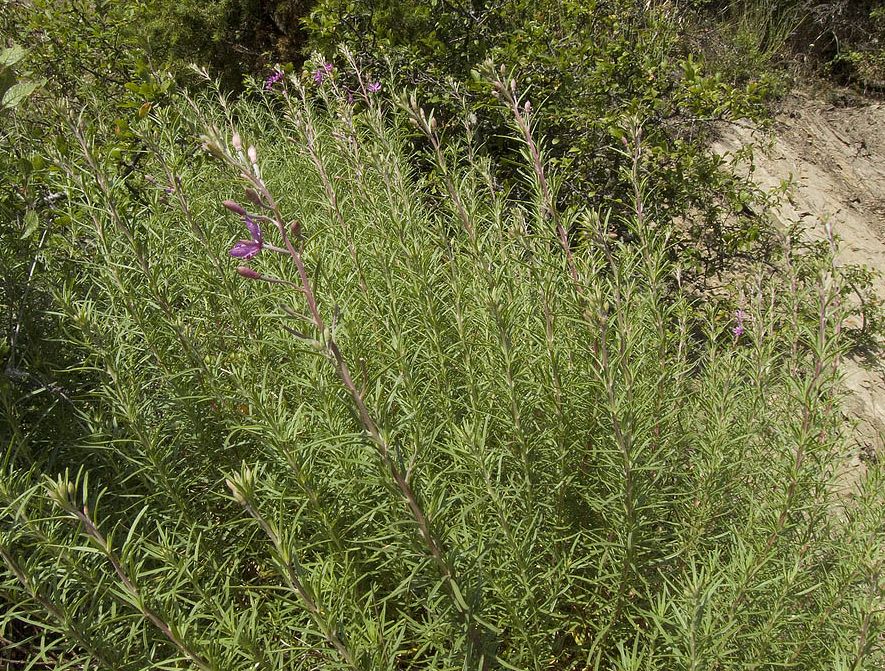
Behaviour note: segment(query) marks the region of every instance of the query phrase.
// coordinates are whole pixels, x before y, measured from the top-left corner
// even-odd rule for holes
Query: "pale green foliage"
[[[142,121],[143,169],[153,180],[128,184],[82,130],[80,157],[64,161],[66,252],[78,273],[58,280],[57,310],[97,389],[75,401],[82,426],[80,442],[59,444],[49,473],[46,456],[29,454],[27,432],[12,430],[0,480],[0,596],[12,606],[0,618],[2,637],[35,636],[29,646],[57,668],[156,669],[707,669],[714,668],[873,669],[881,660],[882,482],[874,466],[852,496],[837,496],[834,469],[842,442],[833,372],[839,354],[837,280],[826,268],[799,282],[793,272],[747,287],[747,332],[739,339],[684,293],[669,259],[666,232],[649,230],[641,213],[629,225],[633,244],[611,240],[595,212],[556,214],[562,227],[600,232],[564,253],[530,158],[525,170],[538,202],[512,202],[468,144],[441,147],[433,160],[458,197],[422,181],[404,147],[404,136],[375,99],[352,108],[332,94],[316,105],[293,96],[220,108],[207,100],[155,109]],[[299,222],[306,241],[303,256],[329,332],[313,331],[303,296],[289,285],[249,281],[234,274],[227,249],[246,229],[219,202],[233,197],[249,207],[235,172],[211,161],[192,140],[214,124],[226,153],[233,123],[246,144],[255,143],[262,174],[286,218]],[[324,349],[332,339],[339,345],[359,391],[392,454],[392,468],[383,463]],[[453,572],[443,580],[391,469],[406,475]],[[302,286],[289,257],[265,250],[250,266]],[[653,186],[634,136],[632,176],[639,213]],[[280,236],[265,224],[266,241],[281,246]]]

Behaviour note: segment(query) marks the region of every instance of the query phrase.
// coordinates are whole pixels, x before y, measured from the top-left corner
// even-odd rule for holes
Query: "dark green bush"
[[[306,37],[301,22],[313,4],[312,0],[187,0],[162,0],[143,4],[139,10],[147,45],[147,51],[159,65],[180,71],[183,65],[193,62],[209,66],[221,75],[227,88],[239,91],[244,74],[260,74],[276,61],[301,61]]]
[[[420,97],[435,105],[442,120],[456,118],[465,108],[483,120],[476,130],[485,151],[502,163],[499,175],[509,187],[519,188],[519,180],[506,161],[514,148],[503,131],[502,120],[485,111],[495,107],[486,90],[467,75],[488,58],[513,70],[539,109],[537,134],[551,139],[550,158],[565,177],[559,196],[561,205],[598,206],[620,213],[629,199],[630,186],[623,178],[625,165],[617,148],[620,129],[628,118],[639,117],[645,124],[647,145],[658,179],[649,215],[665,225],[680,217],[692,222],[680,248],[702,273],[714,271],[727,255],[754,248],[761,223],[735,214],[745,210],[746,201],[762,198],[750,184],[731,177],[723,161],[708,151],[710,121],[748,117],[762,120],[772,81],[763,76],[737,86],[706,68],[703,62],[683,51],[679,27],[680,11],[670,6],[647,6],[622,0],[599,0],[592,2],[509,2],[481,5],[462,12],[448,3],[420,2],[416,4],[346,2],[318,2],[307,24],[313,45],[331,57],[335,44],[344,42],[375,72],[388,72],[396,85],[417,89]],[[462,103],[454,106],[450,94],[454,87]]]

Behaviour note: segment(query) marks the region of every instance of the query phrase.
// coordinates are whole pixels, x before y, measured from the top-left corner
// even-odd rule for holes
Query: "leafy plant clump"
[[[744,215],[748,202],[761,206],[766,197],[748,181],[737,176],[709,147],[714,122],[748,119],[764,124],[767,102],[778,91],[779,81],[766,69],[757,69],[752,76],[738,78],[688,50],[685,34],[689,12],[677,2],[636,3],[631,0],[557,1],[492,3],[462,11],[453,3],[426,1],[414,3],[320,0],[306,21],[310,46],[330,57],[341,43],[355,51],[364,65],[386,75],[397,85],[415,90],[438,108],[441,118],[457,118],[464,108],[479,120],[474,132],[482,139],[482,147],[500,164],[499,175],[511,188],[520,189],[519,168],[506,159],[515,150],[506,132],[506,119],[496,114],[497,107],[476,75],[486,58],[518,71],[524,87],[546,111],[538,120],[537,135],[548,138],[549,158],[563,177],[559,206],[599,207],[622,214],[629,211],[631,185],[623,179],[626,162],[618,150],[619,133],[628,118],[639,117],[644,123],[648,162],[655,164],[654,218],[665,221],[690,214],[695,225],[674,243],[683,260],[698,274],[713,274],[737,254],[758,253],[768,238],[765,222]]]
[[[879,0],[831,0],[824,2],[816,0],[687,0],[685,6],[699,10],[696,27],[688,32],[707,44],[705,48],[716,67],[732,78],[738,80],[755,77],[762,71],[786,84],[795,77],[797,69],[806,73],[813,71],[838,84],[855,86],[870,94],[881,94],[885,88],[885,74],[882,42],[885,37],[885,5]]]
[[[348,91],[336,77],[278,77],[269,91],[235,103],[172,96],[148,110],[132,127],[143,149],[139,181],[121,180],[100,129],[72,118],[70,153],[55,157],[57,186],[69,196],[54,214],[63,225],[54,241],[55,302],[65,342],[95,382],[88,388],[63,390],[75,412],[76,434],[54,444],[7,402],[0,493],[0,599],[10,605],[0,616],[8,657],[28,654],[31,665],[118,669],[651,669],[726,668],[863,669],[881,664],[883,483],[878,465],[844,497],[834,468],[842,445],[835,369],[842,352],[840,278],[832,267],[786,252],[784,273],[751,279],[732,319],[709,313],[683,289],[668,233],[648,216],[655,164],[641,123],[624,126],[620,149],[632,195],[619,223],[631,241],[613,236],[604,210],[559,207],[559,180],[536,133],[538,113],[508,72],[488,66],[480,73],[506,115],[524,181],[520,190],[503,191],[492,164],[468,138],[444,140],[437,116],[407,97],[393,105],[350,61]],[[400,116],[422,135],[429,172],[416,170]]]
[[[508,189],[522,189],[517,166],[507,159],[515,150],[493,100],[474,75],[488,57],[513,69],[546,113],[538,119],[537,136],[548,138],[549,159],[563,177],[557,205],[600,208],[624,215],[629,211],[630,185],[622,179],[626,165],[617,149],[619,129],[633,116],[643,120],[648,159],[656,164],[655,208],[647,214],[665,225],[677,217],[693,223],[680,231],[673,249],[697,277],[715,275],[735,257],[765,253],[772,236],[766,221],[751,213],[765,208],[766,195],[709,149],[713,122],[766,118],[765,104],[775,89],[764,68],[754,77],[731,78],[688,50],[683,35],[685,13],[682,6],[655,2],[647,7],[629,0],[596,0],[592,2],[505,2],[465,9],[453,3],[343,2],[336,0],[258,3],[244,1],[83,3],[85,2],[14,2],[0,26],[33,47],[33,59],[58,95],[116,116],[121,155],[130,152],[127,124],[138,109],[161,101],[172,81],[158,74],[169,68],[179,86],[195,86],[191,61],[218,72],[228,90],[243,93],[251,77],[261,80],[282,69],[288,72],[315,65],[312,53],[318,52],[339,67],[337,49],[342,43],[354,51],[365,68],[394,87],[413,89],[437,108],[440,119],[473,118],[480,147],[499,167],[496,175]],[[137,149],[122,160],[135,160]]]

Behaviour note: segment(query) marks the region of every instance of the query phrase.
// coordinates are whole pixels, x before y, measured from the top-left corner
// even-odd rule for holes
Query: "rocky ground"
[[[714,148],[721,153],[730,153],[749,143],[760,143],[768,148],[754,152],[754,179],[763,188],[776,188],[785,178],[792,181],[791,189],[774,216],[783,223],[801,221],[812,238],[823,237],[826,223],[831,223],[840,242],[838,260],[842,264],[863,265],[877,272],[872,286],[879,296],[885,298],[885,103],[851,96],[832,95],[826,100],[798,93],[786,100],[770,135],[744,125],[732,125],[724,129]],[[863,352],[856,352],[843,363],[844,382],[848,392],[844,408],[853,439],[846,465],[849,472],[860,473],[868,459],[885,458],[885,350],[874,347]]]

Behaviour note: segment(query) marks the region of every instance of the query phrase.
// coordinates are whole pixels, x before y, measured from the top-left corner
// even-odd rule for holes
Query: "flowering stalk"
[[[777,517],[762,549],[748,568],[728,609],[727,620],[732,623],[738,614],[738,609],[745,604],[752,582],[765,565],[766,561],[787,529],[791,514],[797,506],[797,499],[800,495],[801,476],[806,463],[809,449],[825,440],[825,432],[816,430],[815,421],[817,406],[825,396],[825,384],[836,376],[839,357],[838,344],[834,349],[833,344],[838,342],[839,331],[837,326],[832,340],[829,336],[829,321],[836,315],[835,323],[839,323],[838,312],[840,305],[839,289],[834,278],[834,271],[828,271],[821,276],[818,288],[818,327],[811,347],[814,366],[802,392],[803,401],[789,475],[789,479]],[[827,230],[832,253],[836,252],[831,229]],[[824,411],[832,412],[832,400],[828,400]]]
[[[623,553],[618,572],[618,584],[610,626],[617,621],[626,607],[632,582],[636,572],[642,546],[642,472],[646,464],[642,462],[641,449],[636,443],[634,408],[635,373],[630,364],[628,343],[635,324],[629,319],[632,287],[628,278],[625,282],[622,267],[616,259],[606,232],[607,219],[597,218],[597,240],[611,275],[612,307],[600,307],[596,319],[599,330],[594,348],[598,363],[596,367],[605,391],[606,409],[619,459],[615,464],[622,482],[621,506],[623,510],[622,526],[625,539]],[[637,122],[630,129],[632,138],[632,166],[630,175],[634,191],[634,207],[635,225],[645,239],[646,228],[644,214],[645,188],[638,174],[641,154],[641,129]],[[599,637],[599,641],[606,641],[612,629],[605,627]],[[610,346],[610,333],[617,339],[617,348]],[[651,250],[647,247],[642,253],[647,263]],[[629,149],[630,141],[624,141],[625,149]]]
[[[736,340],[745,332],[744,322],[747,318],[747,314],[742,308],[738,308],[735,313],[735,320],[736,326],[731,330]]]
[[[490,60],[484,64],[484,70],[493,88],[493,94],[504,103],[511,113],[517,130],[526,146],[530,163],[534,174],[542,211],[545,217],[553,220],[558,241],[566,257],[568,268],[576,287],[580,287],[579,275],[568,238],[568,233],[562,222],[554,201],[553,191],[547,178],[541,151],[534,138],[531,127],[532,106],[529,100],[522,104],[519,96],[515,79],[504,82],[505,74],[504,66],[496,70]]]
[[[455,207],[456,212],[471,241],[475,246],[476,240],[476,233],[459,192],[455,187],[451,174],[448,167],[437,130],[437,125],[432,110],[429,115],[418,105],[415,93],[408,99],[402,97],[400,104],[408,114],[412,122],[429,140],[433,149],[437,167],[442,175],[446,191]]]
[[[167,292],[157,280],[156,273],[152,272],[146,248],[135,236],[135,229],[119,209],[109,181],[102,170],[81,126],[78,122],[71,127],[90,172],[106,201],[106,210],[114,226],[125,238],[133,252],[142,274],[147,280],[148,286],[164,316],[172,327],[184,351],[190,358],[202,381],[208,373],[205,358],[191,338],[184,332]],[[104,224],[96,214],[91,214],[95,223],[97,232],[103,244],[109,247],[106,240]],[[122,288],[126,285],[116,276],[117,270],[113,270],[117,284]],[[136,299],[131,309],[134,317],[141,320],[134,306]]]
[[[249,148],[251,166],[237,160],[223,149],[218,142],[209,137],[207,144],[212,143],[211,152],[240,170],[240,175],[259,196],[270,215],[296,269],[300,284],[299,289],[307,304],[309,317],[320,337],[314,344],[325,353],[350,398],[360,423],[374,447],[377,455],[401,496],[418,528],[421,539],[426,547],[461,620],[468,624],[471,641],[478,642],[477,625],[488,627],[480,624],[464,599],[454,567],[448,557],[443,543],[433,526],[410,482],[410,471],[401,470],[391,447],[368,407],[362,390],[356,385],[349,367],[330,327],[322,316],[312,282],[305,265],[303,255],[303,241],[300,236],[293,240],[288,231],[278,204],[261,177],[255,158],[254,146]]]
[[[356,252],[350,227],[341,210],[337,194],[325,164],[318,151],[316,131],[312,120],[304,110],[307,106],[306,91],[300,84],[298,90],[304,105],[303,109],[295,110],[291,117],[303,134],[309,156],[320,177],[328,201],[347,242],[348,251],[357,271],[358,279],[361,290],[366,293],[368,289],[361,263]]]

